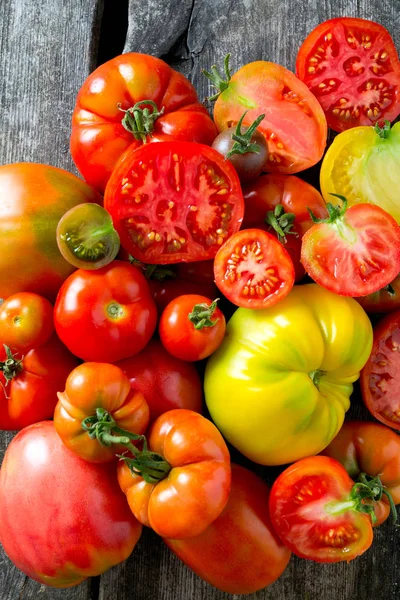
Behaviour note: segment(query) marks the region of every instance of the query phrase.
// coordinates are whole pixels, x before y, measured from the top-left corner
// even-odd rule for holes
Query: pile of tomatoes
[[[374,528],[385,521],[400,500],[400,436],[400,402],[397,392],[400,381],[400,203],[397,186],[400,169],[400,124],[390,124],[400,113],[400,63],[390,35],[381,25],[360,19],[342,18],[321,23],[300,46],[295,75],[280,65],[262,61],[247,64],[232,75],[228,55],[221,73],[215,65],[203,73],[215,87],[213,120],[188,80],[158,58],[129,52],[104,64],[88,77],[78,94],[72,120],[71,153],[84,181],[56,167],[25,163],[0,166],[0,343],[0,430],[20,430],[7,448],[0,473],[0,540],[9,558],[29,577],[53,587],[71,587],[127,559],[145,527],[151,527],[177,556],[208,582],[227,593],[251,593],[274,582],[285,569],[292,554],[320,562],[351,561],[370,547]],[[256,464],[283,467],[271,489],[249,469],[231,463],[227,442]],[[363,401],[379,422],[344,422],[354,383],[360,378]],[[295,175],[321,161],[320,191]],[[326,151],[328,126],[338,134]],[[368,313],[379,313],[374,331]],[[202,415],[204,395],[208,414]]]

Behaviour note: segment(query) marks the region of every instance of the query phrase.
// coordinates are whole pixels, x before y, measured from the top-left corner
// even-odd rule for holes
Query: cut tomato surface
[[[368,20],[344,17],[332,19],[319,24],[306,38],[299,50],[296,65],[297,75],[310,89],[317,98],[325,113],[329,127],[338,132],[360,125],[372,125],[384,119],[392,121],[400,112],[400,65],[398,55],[390,34],[382,25]]]
[[[122,245],[130,254],[140,261],[152,264],[163,264],[203,260],[213,258],[226,239],[240,228],[244,211],[244,204],[239,180],[234,167],[215,150],[207,146],[189,142],[161,142],[144,146],[125,156],[113,173],[106,188],[104,203],[106,208],[111,214]]]

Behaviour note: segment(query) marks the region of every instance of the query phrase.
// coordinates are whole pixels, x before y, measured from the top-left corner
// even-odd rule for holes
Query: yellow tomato
[[[400,224],[400,198],[399,194],[400,180],[400,122],[394,125],[391,129],[387,126],[378,132],[372,127],[355,127],[341,133],[337,136],[326,153],[321,167],[320,180],[322,195],[327,202],[333,202],[332,193],[343,195],[347,198],[349,205],[360,203],[371,203],[379,206],[393,216]]]
[[[262,310],[238,309],[228,323],[226,339],[208,362],[205,377],[205,391],[207,406],[215,423],[227,440],[243,454],[255,462],[267,465],[285,464],[318,453],[326,447],[339,431],[349,406],[353,385],[369,356],[372,345],[372,326],[365,312],[354,299],[338,296],[314,283],[295,287],[285,299],[272,307]]]

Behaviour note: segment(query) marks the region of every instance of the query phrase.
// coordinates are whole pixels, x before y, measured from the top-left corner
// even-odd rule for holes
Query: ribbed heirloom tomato
[[[71,153],[77,167],[86,180],[102,193],[114,167],[120,157],[128,150],[138,149],[144,143],[172,140],[183,141],[191,141],[210,145],[217,134],[215,126],[203,105],[199,103],[195,89],[191,83],[182,75],[158,58],[140,53],[126,53],[112,59],[99,67],[87,78],[78,94],[72,120]]]

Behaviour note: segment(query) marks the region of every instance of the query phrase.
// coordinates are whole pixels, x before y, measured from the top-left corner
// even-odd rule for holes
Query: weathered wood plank
[[[43,162],[71,170],[72,162],[69,153],[70,118],[73,110],[75,95],[86,76],[94,68],[97,55],[98,37],[103,0],[42,0],[38,3],[27,0],[1,0],[0,5],[0,70],[1,92],[0,99],[1,111],[0,164],[22,161]],[[40,598],[51,600],[87,600],[94,598],[90,581],[68,591],[56,590],[41,585],[27,578],[13,566],[0,546],[0,600],[28,600],[40,594]],[[0,460],[2,460],[5,449],[12,437],[11,433],[0,434]]]

